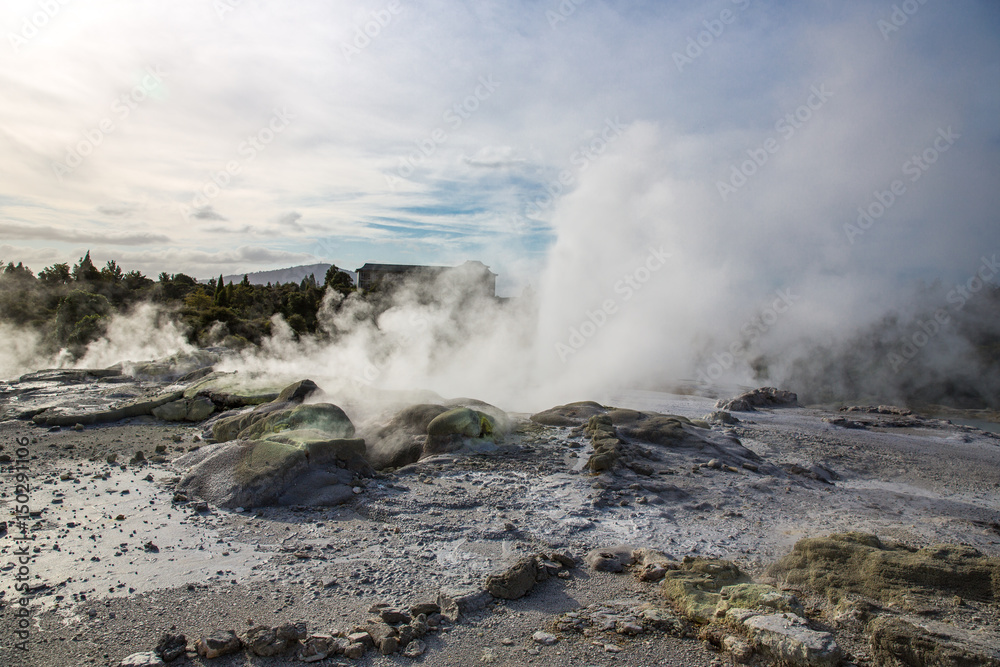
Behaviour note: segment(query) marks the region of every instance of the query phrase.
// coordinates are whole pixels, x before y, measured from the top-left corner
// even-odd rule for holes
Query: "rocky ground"
[[[190,458],[210,446],[211,422],[165,421],[149,413],[86,424],[74,417],[181,392],[198,378],[135,381],[128,376],[43,375],[0,387],[8,419],[0,423],[4,535],[0,540],[0,665],[118,665],[131,654],[153,651],[165,633],[185,635],[178,664],[220,666],[298,664],[295,650],[327,654],[318,664],[562,665],[881,664],[930,664],[928,655],[944,656],[937,664],[1000,664],[1000,569],[993,569],[1000,550],[1000,439],[990,433],[896,410],[831,411],[786,405],[779,396],[720,412],[713,399],[645,392],[600,397],[600,406],[557,410],[555,419],[512,413],[501,434],[483,431],[401,467],[347,474],[348,499],[334,506],[223,507],[184,493]],[[890,562],[896,541],[916,548],[945,542],[978,550],[959,554],[983,588],[959,591],[913,579],[899,595],[877,588],[843,592],[773,567],[802,539],[849,532],[877,535],[883,545],[843,556],[853,562]],[[768,600],[798,599],[740,615],[711,597],[709,619],[691,611],[689,577],[714,596],[725,582],[710,573],[722,559],[732,562],[742,580],[772,584]],[[264,658],[247,649],[210,659],[195,652],[196,641],[220,628],[248,640],[296,621],[307,625],[257,641],[284,653]],[[816,641],[835,641],[838,652],[806,651],[798,662],[781,655],[768,622],[796,626],[799,618]],[[907,634],[885,630],[893,622],[923,629],[907,645],[940,639],[908,658],[890,645]],[[366,645],[382,634],[413,640],[386,656]],[[29,486],[29,518],[18,520],[18,473]],[[364,420],[344,402],[346,415],[365,433]],[[954,646],[965,646],[973,662],[962,663]],[[361,657],[347,657],[347,647],[361,644]],[[20,606],[26,583],[31,604]],[[276,390],[255,403],[278,400]]]

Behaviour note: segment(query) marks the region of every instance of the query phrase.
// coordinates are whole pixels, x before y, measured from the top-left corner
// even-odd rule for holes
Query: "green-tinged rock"
[[[870,645],[876,664],[897,667],[1000,667],[1000,651],[994,637],[993,641],[956,626],[933,622],[933,629],[926,628],[896,617],[882,616],[869,623]]]
[[[456,435],[473,438],[491,435],[494,427],[491,418],[485,414],[469,408],[455,408],[439,415],[429,422],[426,433],[430,436],[436,437]]]
[[[118,421],[124,419],[153,414],[153,410],[161,406],[181,399],[184,394],[180,391],[174,391],[149,399],[132,402],[112,409],[83,413],[71,412],[54,409],[46,410],[32,417],[32,421],[37,424],[51,426],[73,426],[77,424],[88,425]]]
[[[327,434],[327,438],[352,438],[355,434],[354,426],[342,409],[335,405],[326,403],[314,403],[276,411],[263,415],[261,419],[254,420],[238,433],[240,439],[256,439],[272,434],[295,430],[316,430]]]
[[[827,595],[833,603],[850,594],[860,595],[883,602],[902,601],[915,595],[955,596],[987,602],[1000,601],[1000,558],[987,557],[973,548],[957,545],[938,545],[920,549],[899,545],[885,545],[874,534],[844,533],[817,538],[809,538],[798,541],[791,552],[768,570],[770,576],[795,586],[801,586]]]
[[[789,612],[803,617],[804,613],[802,605],[795,596],[778,590],[772,586],[758,583],[744,583],[731,586],[725,586],[719,591],[720,599],[717,608],[717,616],[731,608],[750,609],[765,609],[771,612]]]
[[[295,445],[265,440],[253,440],[248,442],[234,471],[236,484],[247,487],[257,485],[266,480],[270,482],[279,482],[297,467],[306,465],[306,450]]]
[[[223,442],[240,438],[256,438],[268,433],[299,428],[316,428],[323,429],[327,426],[334,426],[329,436],[335,438],[354,437],[353,424],[348,430],[344,422],[350,423],[343,411],[333,405],[334,410],[303,411],[292,415],[291,411],[300,405],[304,399],[317,392],[319,388],[310,380],[301,380],[285,387],[274,400],[256,407],[251,411],[221,418],[212,425],[213,439]],[[257,425],[266,420],[271,420],[266,423]]]
[[[448,410],[445,406],[434,404],[418,404],[407,407],[396,414],[385,426],[371,427],[364,435],[368,446],[367,451],[368,460],[375,469],[395,468],[410,464],[419,460],[423,452],[428,426],[432,420]]]
[[[296,402],[300,403],[313,394],[321,390],[312,380],[305,379],[296,382],[283,388],[276,399],[276,402]]]
[[[255,386],[239,374],[234,372],[221,372],[215,371],[193,382],[184,391],[184,398],[206,397],[221,408],[230,409],[260,405],[274,401],[278,398],[281,387],[267,387]]]
[[[555,407],[531,416],[531,421],[543,425],[564,427],[569,426],[577,426],[583,424],[592,416],[606,412],[606,408],[597,403],[590,401],[584,401]]]
[[[188,404],[186,400],[182,399],[156,407],[152,411],[152,415],[158,419],[169,421],[182,421],[186,418]]]
[[[215,407],[211,400],[201,397],[192,399],[185,398],[162,405],[152,410],[152,416],[167,421],[187,421],[196,422],[205,420],[214,412]]]
[[[451,409],[437,416],[428,424],[426,441],[423,448],[422,456],[465,450],[476,453],[484,453],[495,450],[497,435],[493,418],[485,413],[469,408]]]
[[[699,558],[682,563],[679,569],[667,571],[661,584],[661,593],[676,606],[679,611],[695,623],[708,623],[714,618],[720,598],[720,592],[724,587],[752,581],[733,563],[725,560]]]
[[[186,421],[197,422],[203,421],[213,414],[215,410],[215,405],[210,399],[203,397],[198,397],[193,399],[188,400],[187,405],[186,413],[184,418]]]

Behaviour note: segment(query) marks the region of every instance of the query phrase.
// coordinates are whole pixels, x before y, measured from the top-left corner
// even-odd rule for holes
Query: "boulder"
[[[418,461],[421,457],[426,439],[428,426],[432,420],[448,410],[445,406],[434,404],[418,404],[407,407],[392,417],[390,421],[383,426],[373,429],[365,433],[365,439],[368,446],[368,459],[374,469],[379,470],[387,468],[401,467]]]
[[[715,407],[721,410],[734,411],[753,411],[757,408],[794,407],[798,405],[796,394],[772,387],[762,387],[739,395],[731,399],[721,399],[717,402]]]
[[[587,422],[593,416],[604,413],[607,409],[596,402],[588,401],[583,401],[555,407],[531,416],[529,420],[542,425],[563,427],[580,425]]]
[[[942,667],[965,667],[973,665],[985,667],[1000,667],[1000,649],[995,636],[989,641],[953,624],[934,623],[923,620],[922,625],[933,625],[933,630],[897,617],[882,616],[869,623],[870,645],[876,664],[909,667],[937,666]]]
[[[749,617],[743,624],[753,645],[760,651],[780,664],[807,667],[834,667],[840,664],[843,655],[832,634],[811,629],[806,621],[795,614],[784,613]]]
[[[370,468],[364,459],[365,447],[363,439],[322,439],[326,435],[312,430],[278,432],[263,440],[240,440],[205,446],[178,459],[174,464],[186,470],[176,490],[190,496],[197,496],[221,507],[256,507],[274,505],[300,505],[329,506],[338,504],[353,497],[352,489],[358,476],[371,475]]]
[[[187,640],[184,634],[178,634],[164,633],[161,637],[156,647],[155,652],[166,662],[171,662],[185,655],[187,647]]]
[[[619,573],[624,571],[628,567],[634,564],[635,560],[633,555],[634,547],[627,545],[617,545],[610,547],[595,549],[591,551],[585,556],[584,561],[589,568],[596,571]]]
[[[244,639],[244,644],[249,651],[258,656],[265,657],[271,657],[283,654],[290,648],[291,644],[288,640],[278,636],[276,630],[272,628],[264,626],[255,626],[248,630]]]
[[[724,587],[719,591],[720,597],[717,607],[717,615],[721,615],[730,608],[767,610],[771,612],[787,612],[800,616],[804,616],[804,609],[798,599],[793,595],[778,590],[772,586],[759,583],[744,583]]]
[[[721,598],[720,592],[724,587],[742,583],[750,583],[750,579],[733,563],[725,560],[696,558],[682,562],[679,569],[668,571],[665,575],[660,588],[662,594],[683,614],[692,621],[698,623],[708,623],[715,617],[718,604]]]
[[[215,410],[215,404],[206,397],[196,397],[191,399],[183,398],[154,408],[151,413],[154,417],[166,421],[186,421],[197,422],[206,420]]]
[[[212,659],[220,656],[237,652],[241,649],[242,643],[238,636],[232,630],[219,630],[217,629],[196,641],[195,646],[197,654],[205,658]]]
[[[536,559],[532,557],[525,557],[520,559],[513,565],[502,571],[488,575],[485,580],[484,587],[494,597],[510,600],[519,599],[528,593],[535,585],[539,575]]]
[[[449,586],[440,588],[437,601],[441,610],[441,615],[448,618],[453,622],[457,622],[462,616],[483,610],[492,598],[488,592],[480,588],[467,586]]]
[[[487,414],[470,408],[460,407],[441,413],[428,424],[426,440],[422,454],[423,456],[456,451],[465,447],[488,443],[494,449],[495,420]]]
[[[161,406],[179,400],[184,396],[182,391],[171,391],[150,399],[143,399],[131,402],[113,408],[84,413],[56,408],[50,408],[36,414],[32,418],[33,422],[40,425],[67,427],[78,425],[89,425],[119,421],[124,419],[153,414],[153,410]]]
[[[1000,601],[1000,558],[985,556],[974,548],[958,545],[938,545],[919,549],[898,545],[886,545],[874,535],[861,533],[842,533],[824,537],[803,539],[796,543],[790,553],[769,568],[768,574],[792,585],[804,587],[827,595],[834,603],[848,595],[861,595],[883,602],[900,602],[914,594],[929,596],[956,596],[986,602]]]

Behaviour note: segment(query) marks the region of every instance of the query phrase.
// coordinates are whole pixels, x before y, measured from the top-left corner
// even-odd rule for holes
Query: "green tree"
[[[324,285],[333,289],[345,295],[355,291],[355,287],[349,274],[341,270],[334,265],[331,265],[326,274],[325,278]]]
[[[118,266],[115,260],[109,260],[104,268],[100,272],[102,280],[114,284],[122,283],[124,279],[124,274],[120,266]]]
[[[126,288],[132,291],[137,291],[155,284],[153,280],[145,276],[140,272],[135,269],[125,273],[123,280]]]
[[[72,279],[70,268],[67,263],[58,263],[39,271],[38,278],[45,284],[51,286],[66,284],[70,283]]]
[[[96,282],[101,280],[101,273],[92,262],[89,249],[86,254],[73,268],[72,273],[74,282]]]

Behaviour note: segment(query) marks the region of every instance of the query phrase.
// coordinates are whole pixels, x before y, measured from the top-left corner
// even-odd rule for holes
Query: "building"
[[[367,263],[357,270],[357,287],[362,290],[367,290],[401,281],[407,278],[433,280],[448,272],[455,272],[459,280],[466,285],[480,285],[483,293],[492,297],[496,295],[496,281],[497,275],[479,260],[470,260],[456,267]]]

